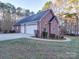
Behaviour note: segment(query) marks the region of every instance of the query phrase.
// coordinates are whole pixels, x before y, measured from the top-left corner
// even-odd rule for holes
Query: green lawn
[[[40,41],[36,40],[24,39],[20,38],[22,39],[11,40],[5,41],[0,42],[0,59],[79,59],[79,37],[69,37],[73,40],[69,42],[52,42]]]

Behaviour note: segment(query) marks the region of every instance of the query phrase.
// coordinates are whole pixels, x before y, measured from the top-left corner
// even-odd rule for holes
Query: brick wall
[[[46,28],[46,31],[49,33],[49,24],[48,23],[49,21],[52,17],[52,15],[50,11],[48,11],[46,15],[40,20],[42,21],[39,21],[38,26],[39,33],[39,37],[43,36],[42,35],[43,30],[44,32],[44,28]],[[48,34],[48,35],[49,35],[49,34]]]
[[[56,18],[54,18],[51,23],[51,32],[50,30],[51,34],[54,34],[59,35],[59,30],[60,32],[59,27],[59,25],[55,19]]]
[[[21,26],[19,24],[18,26],[14,26],[14,30],[18,33],[22,32],[21,31]]]

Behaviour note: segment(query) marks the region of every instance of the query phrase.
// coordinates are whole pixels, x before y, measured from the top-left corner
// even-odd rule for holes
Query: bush
[[[75,34],[71,33],[71,34],[68,35],[72,36],[77,36]]]
[[[40,37],[38,36],[39,32],[38,30],[34,30],[35,34],[35,37]]]
[[[54,39],[56,35],[55,34],[51,34],[48,36],[52,39]]]
[[[6,31],[5,29],[3,33],[8,33],[7,29]]]
[[[50,34],[50,38],[53,39],[63,39],[64,37],[63,36],[59,36],[54,34]]]
[[[10,30],[9,33],[16,33],[16,31],[14,30]]]
[[[47,38],[48,33],[46,32],[42,32],[42,34],[43,38]]]

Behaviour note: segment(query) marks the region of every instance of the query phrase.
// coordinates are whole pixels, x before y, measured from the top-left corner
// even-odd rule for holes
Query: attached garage
[[[36,34],[38,34],[37,36],[40,37],[42,36],[42,33],[44,31],[48,32],[48,35],[52,33],[52,31],[54,32],[56,30],[52,29],[52,31],[51,31],[52,26],[55,26],[55,25],[53,25],[51,26],[51,25],[48,24],[52,24],[52,21],[55,16],[54,16],[54,14],[53,14],[52,10],[48,10],[26,17],[22,19],[16,23],[16,26],[21,25],[20,33],[25,33],[25,34],[29,34],[33,36],[35,35],[35,30],[37,30],[37,33]],[[59,25],[58,23],[56,25]],[[46,28],[47,30],[45,30]],[[54,35],[55,33],[53,33]],[[49,26],[50,26],[50,27]],[[58,28],[58,27],[57,27]],[[38,30],[37,30],[38,29]]]
[[[37,30],[37,25],[26,25],[26,31],[25,29],[26,32],[24,33],[28,34],[35,35],[35,30]]]
[[[36,23],[34,24],[25,24],[23,25],[22,23],[20,32],[25,34],[29,34],[34,36],[35,34],[35,30],[37,30],[37,24]]]

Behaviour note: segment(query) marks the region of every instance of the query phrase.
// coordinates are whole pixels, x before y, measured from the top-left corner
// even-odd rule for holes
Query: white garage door
[[[35,35],[34,31],[37,30],[37,25],[27,25],[26,28],[26,33],[28,34]]]
[[[21,26],[21,33],[24,33],[24,26]]]

